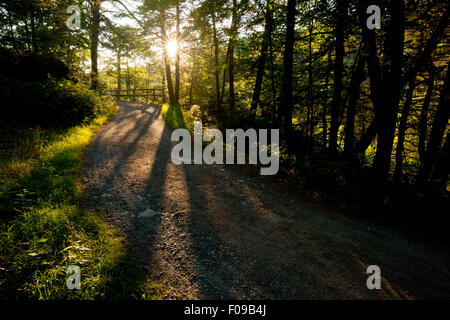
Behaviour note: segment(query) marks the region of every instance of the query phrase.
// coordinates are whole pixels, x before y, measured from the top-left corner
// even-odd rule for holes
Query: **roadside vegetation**
[[[180,128],[186,129],[193,133],[194,125],[194,121],[201,120],[196,117],[195,110],[199,107],[195,106],[189,110],[185,110],[178,104],[166,104],[161,105],[161,113],[165,119],[166,123],[170,129],[174,130]]]
[[[97,99],[95,117],[75,126],[64,128],[50,128],[30,127],[13,142],[14,146],[2,152],[0,162],[0,209],[1,215],[0,238],[0,299],[103,299],[114,298],[147,299],[162,298],[165,293],[155,284],[147,283],[139,275],[139,271],[130,258],[122,241],[105,221],[100,212],[96,213],[91,212],[83,206],[83,194],[79,185],[78,174],[82,164],[82,155],[84,149],[98,128],[115,113],[116,105],[107,97],[99,97],[95,92],[89,92]],[[81,269],[82,284],[80,290],[68,290],[66,286],[67,272],[68,265],[78,265]]]
[[[0,105],[3,115],[0,145],[0,299],[150,299],[163,297],[163,292],[157,285],[147,282],[130,258],[122,241],[104,219],[101,212],[92,212],[83,206],[83,194],[79,182],[79,174],[83,161],[83,151],[95,133],[116,111],[116,105],[111,97],[107,96],[100,85],[95,89],[90,88],[82,79],[77,79],[70,70],[61,60],[37,55],[17,55],[5,50],[0,65],[15,66],[15,71],[3,67],[0,72],[0,86],[5,98]],[[66,287],[67,269],[71,265],[78,265],[81,269],[81,290],[70,290]],[[39,73],[28,73],[27,69],[33,65],[40,65]]]

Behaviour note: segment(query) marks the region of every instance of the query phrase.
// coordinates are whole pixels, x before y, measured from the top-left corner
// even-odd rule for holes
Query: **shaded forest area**
[[[374,216],[417,227],[418,232],[432,233],[447,221],[449,158],[449,59],[448,40],[449,3],[443,0],[401,1],[366,0],[308,1],[201,0],[89,1],[56,0],[52,1],[25,0],[0,2],[1,38],[0,70],[2,118],[17,125],[70,126],[95,116],[95,100],[108,89],[163,87],[170,105],[181,105],[185,111],[212,128],[280,128],[282,136],[280,159],[284,173],[320,192],[333,194],[361,215]],[[370,4],[381,8],[381,29],[370,30],[366,24]],[[79,29],[69,29],[66,25],[70,4],[81,7]]]

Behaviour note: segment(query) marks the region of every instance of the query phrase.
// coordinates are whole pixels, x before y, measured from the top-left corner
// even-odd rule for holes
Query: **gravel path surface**
[[[174,165],[170,159],[171,147],[170,132],[156,106],[136,103],[119,103],[120,109],[114,118],[99,131],[86,152],[82,179],[89,205],[103,208],[108,219],[126,239],[131,250],[148,272],[148,277],[162,284],[178,298],[205,299],[412,299],[450,298],[450,257],[440,249],[412,243],[387,230],[370,227],[363,223],[336,213],[339,209],[305,200],[288,188],[259,176],[244,174],[234,166],[216,165]],[[382,276],[382,290],[368,290],[366,286],[366,270],[369,265],[380,265]]]

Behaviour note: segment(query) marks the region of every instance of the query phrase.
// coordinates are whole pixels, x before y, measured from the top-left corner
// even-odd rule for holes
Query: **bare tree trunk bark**
[[[227,75],[228,63],[230,51],[231,42],[230,44],[230,41],[226,52],[224,66],[223,65],[223,70],[222,87],[220,97],[220,105],[223,105],[225,90],[225,88],[227,80],[226,75]]]
[[[437,46],[444,32],[449,20],[450,14],[450,2],[449,2],[446,9],[442,15],[440,20],[426,44],[424,49],[417,60],[415,64],[403,77],[399,87],[402,87],[407,84],[410,79],[417,76],[418,72],[420,72],[430,58]],[[383,96],[381,78],[381,71],[379,70],[379,63],[376,51],[374,33],[369,31],[363,24],[363,35],[370,48],[374,48],[374,50],[369,50],[369,70],[371,74],[371,98],[375,105],[383,105]],[[368,135],[365,135],[364,142],[361,146],[368,146],[374,139],[376,135],[376,131],[372,130],[367,130]],[[363,18],[365,18],[364,11],[367,6],[373,2],[361,0],[360,3],[360,19],[363,12]],[[368,128],[374,128],[375,126],[376,120],[375,118]],[[364,19],[361,20],[365,23]]]
[[[311,22],[311,20],[308,26],[308,106],[306,112],[306,136],[311,137],[313,129],[312,126],[312,113],[313,103],[312,98],[313,100],[312,93],[313,81],[312,58],[312,38],[313,26]]]
[[[121,87],[121,55],[120,48],[117,52],[117,84],[118,96],[117,100],[119,100]]]
[[[233,110],[235,107],[235,98],[234,75],[234,45],[236,40],[238,19],[237,12],[237,0],[233,0],[232,24],[232,31],[230,39],[230,46],[228,59],[229,69],[229,102],[230,110]]]
[[[175,75],[176,79],[175,80],[175,104],[179,104],[180,92],[180,55],[179,50],[180,50],[179,46],[180,36],[180,8],[179,1],[176,8],[176,35],[177,49],[176,56]]]
[[[163,56],[166,74],[168,91],[169,93],[169,103],[171,104],[175,104],[176,102],[174,92],[171,72],[170,61],[168,56],[167,47],[166,47],[168,40],[168,36],[167,38],[165,23],[166,25],[165,11],[162,9],[160,9],[160,20],[161,36]]]
[[[127,57],[126,72],[126,84],[127,98],[130,98],[130,80],[129,63],[128,59]]]
[[[288,0],[287,9],[286,38],[284,56],[284,70],[281,95],[280,103],[280,107],[279,109],[283,116],[283,122],[284,134],[288,142],[288,149],[292,144],[292,123],[293,101],[293,70],[294,54],[295,32],[296,2],[296,0]]]
[[[217,110],[221,110],[221,98],[220,85],[219,64],[219,43],[217,34],[216,21],[216,17],[215,12],[212,12],[212,25],[213,31],[214,53],[214,73],[215,77],[216,95]]]
[[[272,36],[271,34],[269,41],[270,60],[270,64],[271,70],[270,69],[271,76],[271,80],[272,106],[272,118],[273,122],[276,122],[276,116],[277,112],[276,108],[277,104],[276,102],[277,92],[275,82],[274,60],[273,49]]]
[[[391,163],[391,157],[395,131],[395,127],[397,116],[401,89],[400,84],[402,77],[402,67],[404,40],[404,0],[398,0],[389,2],[389,10],[391,17],[385,49],[386,55],[386,62],[384,66],[384,104],[376,106],[375,110],[377,125],[377,148],[374,163],[376,174],[376,185],[381,197],[384,193]]]
[[[339,118],[341,109],[342,91],[343,63],[345,51],[344,46],[344,26],[346,23],[346,17],[348,4],[346,0],[337,0],[336,3],[335,32],[335,56],[334,79],[333,100],[331,108],[331,115],[329,137],[329,149],[332,153],[336,152],[337,146],[337,138],[339,127]]]
[[[307,117],[306,134],[308,137],[312,137],[313,127],[312,121],[313,103],[313,77],[312,54],[312,39],[313,25],[311,20],[308,29],[309,33],[308,38],[308,100]]]
[[[446,140],[443,149],[440,155],[436,165],[436,169],[433,174],[432,179],[438,185],[442,191],[447,191],[447,185],[448,177],[450,170],[450,133],[447,133]]]
[[[438,159],[439,151],[447,124],[449,119],[450,103],[450,77],[449,66],[447,66],[447,72],[437,109],[433,122],[432,129],[426,152],[424,156],[424,161],[418,173],[417,180],[418,187],[423,189],[427,184]]]
[[[269,43],[273,27],[273,13],[272,8],[273,4],[273,0],[268,0],[267,4],[264,35],[263,36],[263,41],[261,47],[260,55],[258,59],[258,64],[257,73],[256,77],[254,90],[252,99],[250,113],[251,111],[251,117],[250,121],[253,125],[254,123],[258,105],[260,101],[260,96],[261,92],[264,73],[265,65]]]
[[[356,108],[359,97],[361,83],[364,81],[364,71],[366,60],[364,55],[361,51],[358,55],[356,65],[354,68],[351,80],[349,85],[348,102],[347,106],[345,130],[344,147],[344,152],[346,160],[351,160],[354,158],[355,136],[354,130],[355,126]]]
[[[325,75],[325,92],[323,95],[323,99],[322,120],[322,142],[323,148],[327,148],[328,131],[328,127],[327,118],[328,110],[329,88],[329,78],[331,71],[331,51],[329,51],[328,54],[328,59],[327,67]]]
[[[394,178],[394,182],[397,186],[401,181],[401,177],[403,165],[403,159],[404,145],[407,127],[407,122],[412,105],[413,96],[415,88],[415,78],[409,85],[406,95],[405,103],[404,104],[398,130],[397,142],[395,160]]]
[[[434,89],[434,78],[435,78],[433,66],[431,66],[430,74],[427,80],[427,90],[422,106],[419,123],[419,132],[418,151],[420,163],[424,163],[424,157],[426,149],[425,148],[426,141],[428,134],[427,130],[428,128],[428,112],[430,104]]]
[[[91,87],[96,90],[98,86],[98,47],[99,39],[100,17],[100,8],[101,0],[93,0],[91,6],[92,21],[91,30],[91,72]]]
[[[193,102],[193,80],[190,85],[189,92],[189,105],[192,106]]]

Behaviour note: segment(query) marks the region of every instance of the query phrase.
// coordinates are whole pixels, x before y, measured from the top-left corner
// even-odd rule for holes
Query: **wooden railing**
[[[112,89],[108,91],[111,96],[117,100],[121,100],[123,98],[127,98],[131,101],[136,102],[138,98],[143,98],[142,101],[149,102],[166,102],[166,97],[163,90],[160,88],[150,88],[148,89],[122,89],[120,90],[116,89]]]

